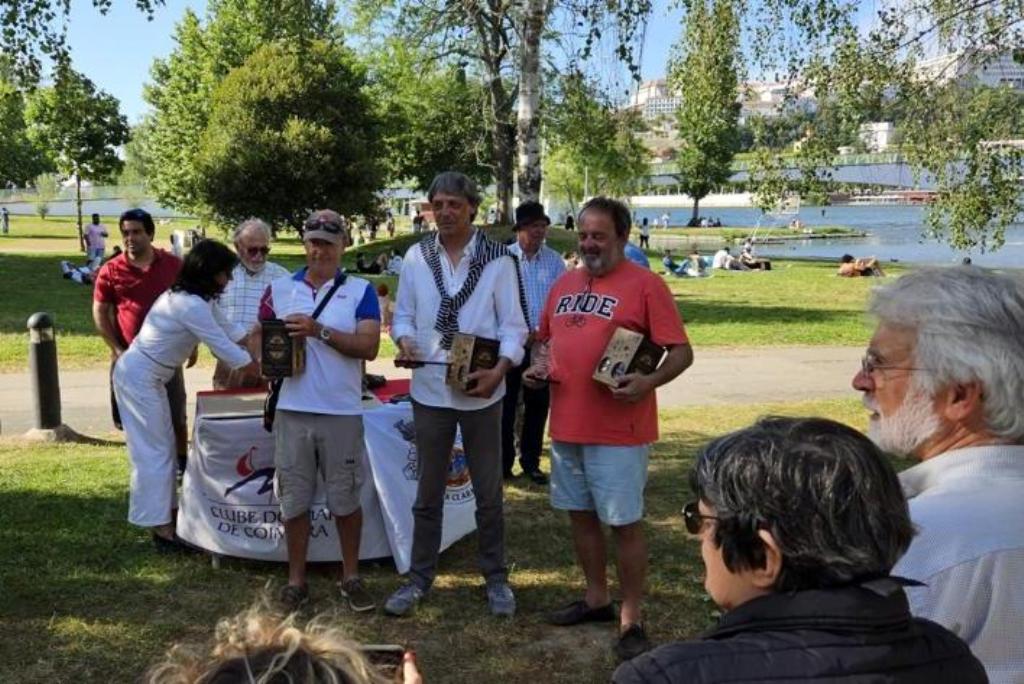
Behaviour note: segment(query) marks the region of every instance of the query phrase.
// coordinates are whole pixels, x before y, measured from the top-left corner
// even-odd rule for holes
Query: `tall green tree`
[[[578,203],[593,195],[603,194],[626,196],[638,191],[638,181],[645,176],[649,154],[638,135],[643,124],[635,113],[621,110],[613,106],[609,99],[579,72],[567,75],[560,80],[546,115],[544,128],[549,149],[544,162],[545,184],[551,194],[566,201],[574,213]]]
[[[151,82],[144,88],[144,97],[153,109],[149,146],[152,172],[149,176],[150,185],[160,201],[183,211],[202,214],[209,209],[201,203],[195,156],[209,120],[214,90],[231,70],[239,66],[262,45],[279,40],[303,46],[314,40],[338,40],[334,4],[326,0],[295,0],[288,2],[266,2],[262,0],[212,0],[208,3],[204,22],[189,8],[175,29],[174,38],[176,46],[169,58],[155,61],[151,69]]]
[[[694,199],[691,223],[699,220],[699,201],[727,180],[731,174],[730,166],[738,146],[739,25],[734,6],[734,0],[693,0],[689,4],[683,35],[669,68],[669,82],[682,99],[676,115],[679,146],[677,159],[678,181],[684,192]]]
[[[298,228],[311,209],[331,208],[345,214],[368,212],[375,207],[384,176],[380,153],[382,125],[367,94],[365,70],[349,49],[321,40],[301,48],[280,41],[261,48],[227,76],[214,92],[209,124],[202,136],[196,158],[198,199],[212,210],[213,218],[222,223],[233,223],[250,216],[260,216],[276,224]]]
[[[11,184],[22,186],[37,175],[47,170],[52,170],[52,165],[39,148],[34,145],[27,133],[25,118],[25,99],[21,90],[11,81],[0,74],[0,186],[5,187]]]
[[[123,147],[124,165],[118,182],[122,185],[129,186],[147,186],[155,168],[151,149],[153,124],[151,116],[146,116],[137,124],[131,127],[128,140]]]
[[[81,249],[85,250],[82,222],[81,182],[84,177],[96,181],[112,180],[121,169],[123,163],[117,154],[117,148],[127,140],[128,128],[126,118],[119,112],[119,100],[95,87],[91,80],[76,72],[68,64],[58,67],[57,75],[53,86],[36,90],[29,98],[26,110],[29,137],[40,147],[48,151],[60,173],[75,178],[77,225]]]
[[[371,97],[378,106],[385,127],[380,153],[386,161],[388,179],[402,182],[411,181],[419,190],[426,190],[434,176],[441,171],[456,169],[466,173],[484,187],[491,182],[490,153],[490,128],[486,125],[487,93],[482,84],[456,65],[437,64],[428,54],[393,38],[365,58],[371,69]]]

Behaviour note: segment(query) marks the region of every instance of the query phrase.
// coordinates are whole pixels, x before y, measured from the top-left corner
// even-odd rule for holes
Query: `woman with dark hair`
[[[889,576],[894,563],[906,552],[914,532],[898,478],[884,455],[864,435],[842,424],[819,418],[764,418],[752,426],[713,440],[698,457],[689,478],[697,499],[682,509],[687,531],[699,537],[705,569],[705,589],[724,614],[715,627],[695,640],[665,645],[618,667],[613,682],[695,683],[757,681],[873,683],[950,682],[969,684],[988,682],[985,671],[964,642],[938,624],[911,616],[904,589],[910,581]]]
[[[176,460],[175,438],[164,386],[174,372],[188,357],[199,341],[205,343],[217,357],[234,369],[244,368],[246,372],[257,373],[259,369],[248,352],[238,345],[247,340],[248,331],[229,322],[214,303],[229,281],[238,257],[225,246],[213,240],[204,240],[197,244],[185,258],[177,279],[154,303],[133,343],[119,358],[114,369],[114,389],[125,432],[131,466],[129,521],[138,526],[152,528],[154,542],[159,550],[171,550],[177,546],[174,521]]]

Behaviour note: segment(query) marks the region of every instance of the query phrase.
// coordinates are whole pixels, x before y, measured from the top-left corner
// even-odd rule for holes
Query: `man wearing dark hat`
[[[548,478],[540,469],[540,456],[549,406],[549,391],[547,386],[536,388],[523,387],[521,382],[522,370],[530,366],[529,346],[532,342],[549,291],[554,283],[565,271],[564,262],[559,254],[544,244],[550,222],[541,204],[535,201],[525,201],[516,208],[516,242],[508,249],[517,256],[528,307],[530,335],[527,341],[527,349],[522,365],[511,369],[506,375],[506,393],[504,399],[502,422],[502,449],[504,478],[512,478],[515,459],[515,422],[521,386],[524,409],[522,425],[519,437],[520,463],[523,473],[538,485],[547,484]]]

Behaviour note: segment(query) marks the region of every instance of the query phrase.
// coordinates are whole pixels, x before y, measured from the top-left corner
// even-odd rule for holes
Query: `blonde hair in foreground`
[[[202,652],[179,645],[173,646],[161,662],[150,668],[142,680],[147,684],[232,684],[238,682],[263,684],[383,684],[390,681],[372,667],[354,643],[324,615],[318,616],[301,628],[296,623],[296,614],[284,617],[268,611],[261,603],[235,616],[221,619],[217,624],[212,648]]]

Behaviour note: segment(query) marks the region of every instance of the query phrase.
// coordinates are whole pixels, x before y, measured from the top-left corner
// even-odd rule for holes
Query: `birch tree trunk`
[[[540,64],[541,40],[545,19],[550,8],[549,0],[527,0],[520,33],[521,37],[519,56],[520,75],[517,122],[518,156],[518,188],[520,201],[539,199],[542,180],[542,157],[539,130],[539,110],[541,90],[541,75]]]

